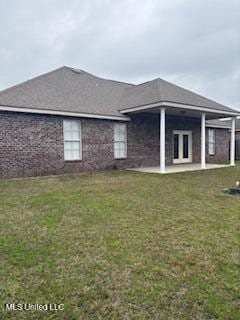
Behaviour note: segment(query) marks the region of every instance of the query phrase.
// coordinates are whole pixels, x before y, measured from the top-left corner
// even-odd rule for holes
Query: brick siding
[[[213,155],[209,155],[208,148],[208,130],[210,129],[207,129],[206,136],[206,161],[209,163],[216,163],[220,162],[227,161],[229,160],[230,152],[230,134],[229,130],[217,128],[212,128],[215,132],[215,142],[216,140],[215,149],[215,154]]]
[[[128,154],[127,159],[118,160],[114,158],[114,121],[81,118],[82,136],[82,160],[72,161],[64,161],[63,126],[64,117],[10,112],[0,112],[0,178],[25,177],[30,176],[53,175],[79,172],[87,170],[102,170],[144,166],[159,166],[159,114],[144,114],[132,116],[131,121],[127,123],[128,131]],[[200,162],[200,121],[188,118],[174,117],[167,117],[166,122],[166,163],[171,165],[173,152],[172,141],[172,130],[191,130],[193,137],[193,162]],[[229,133],[225,130],[220,129],[216,130],[217,144],[216,155],[209,158],[207,155],[207,160],[212,162],[228,160],[228,153]]]

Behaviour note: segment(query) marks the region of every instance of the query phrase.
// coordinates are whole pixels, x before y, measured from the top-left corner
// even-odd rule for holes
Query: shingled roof
[[[207,126],[212,127],[227,129],[231,129],[231,122],[230,120],[218,119],[215,119],[211,120],[207,120],[206,123]]]
[[[207,125],[214,127],[214,126],[220,128],[229,128],[230,130],[231,126],[231,120],[227,119],[223,119],[219,120],[220,119],[214,119],[216,120],[211,120],[207,121]],[[238,117],[236,120],[236,131],[240,131],[240,120]]]
[[[77,113],[107,116],[125,117],[120,111],[128,108],[160,102],[171,102],[202,107],[208,109],[209,108],[227,112],[236,112],[235,110],[175,85],[161,79],[155,79],[151,81],[137,85],[111,80],[103,79],[84,71],[65,66],[34,78],[7,89],[0,92],[0,106],[24,108],[28,108],[40,110]]]
[[[0,92],[0,105],[4,105],[8,106],[39,109],[81,113],[96,114],[118,116],[122,116],[118,110],[119,104],[126,88],[131,87],[132,85],[115,81],[102,79],[84,71],[66,67],[62,67],[58,69],[42,75]]]
[[[124,101],[127,106],[126,108],[150,104],[158,102],[170,102],[183,104],[214,109],[222,111],[234,111],[234,110],[221,104],[188,90],[171,83],[162,79],[158,78],[151,81],[141,84],[137,85],[126,90],[127,93]]]

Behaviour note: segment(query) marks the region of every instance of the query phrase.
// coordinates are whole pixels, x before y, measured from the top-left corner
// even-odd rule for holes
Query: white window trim
[[[82,130],[81,121],[77,120],[69,120],[65,119],[64,121],[63,119],[63,134],[64,152],[64,161],[78,161],[82,160]],[[64,130],[64,122],[74,122],[78,123],[79,129],[79,135],[80,135],[79,139],[73,139],[75,140],[69,139],[65,139]],[[66,158],[65,155],[65,142],[79,142],[80,151],[79,153],[79,157],[75,158]]]
[[[216,153],[216,130],[214,129],[208,129],[208,153],[210,156],[214,156]],[[210,132],[213,132],[213,141],[210,141]],[[211,150],[210,149],[210,145],[213,146],[213,151]]]
[[[114,126],[114,158],[117,159],[126,159],[127,157],[127,127],[126,123],[115,123]],[[121,125],[125,126],[125,138],[124,142],[123,140],[115,140],[115,128],[117,125]],[[117,142],[123,142],[125,145],[125,153],[123,157],[117,157],[115,153],[115,143],[119,143]]]

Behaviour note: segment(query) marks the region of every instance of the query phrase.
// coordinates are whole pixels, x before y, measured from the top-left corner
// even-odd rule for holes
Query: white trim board
[[[83,113],[72,112],[58,111],[52,110],[36,109],[19,107],[1,106],[0,107],[0,111],[8,111],[13,112],[30,113],[38,114],[55,115],[59,115],[72,117],[85,118],[102,119],[111,120],[130,121],[130,118],[126,116],[123,117],[119,116],[113,116],[103,115]]]
[[[157,107],[168,107],[179,108],[188,110],[192,110],[201,111],[207,113],[215,113],[225,115],[239,116],[240,114],[240,113],[239,113],[232,111],[223,111],[216,109],[213,108],[213,109],[208,108],[182,104],[178,103],[166,102],[157,102],[159,103],[155,103],[141,106],[124,109],[120,110],[120,112],[124,114],[127,113],[131,112],[140,111],[151,109]]]
[[[228,130],[232,128],[229,126],[230,127],[224,126],[223,126],[212,124],[206,124],[206,127],[211,128],[226,129]]]
[[[0,106],[0,111],[20,112],[25,113],[43,114],[52,115],[59,115],[73,117],[100,119],[112,120],[127,121],[131,121],[130,117],[126,116],[123,117],[119,116],[112,116],[95,114],[85,113],[72,112],[60,111],[40,109],[26,108],[22,107]],[[159,103],[148,105],[121,110],[120,109],[120,113],[124,114],[130,112],[145,110],[160,106],[168,106],[176,108],[180,108],[184,109],[200,111],[212,113],[223,114],[235,116],[239,115],[239,113],[232,113],[218,110],[214,109],[210,109],[192,106],[188,106],[181,104],[174,104],[174,107],[171,103],[163,102]]]

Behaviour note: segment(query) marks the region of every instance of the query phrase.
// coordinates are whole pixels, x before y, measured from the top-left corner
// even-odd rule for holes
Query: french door
[[[173,163],[177,164],[180,163],[188,163],[192,162],[192,132],[190,131],[178,130],[174,130],[173,133]]]

